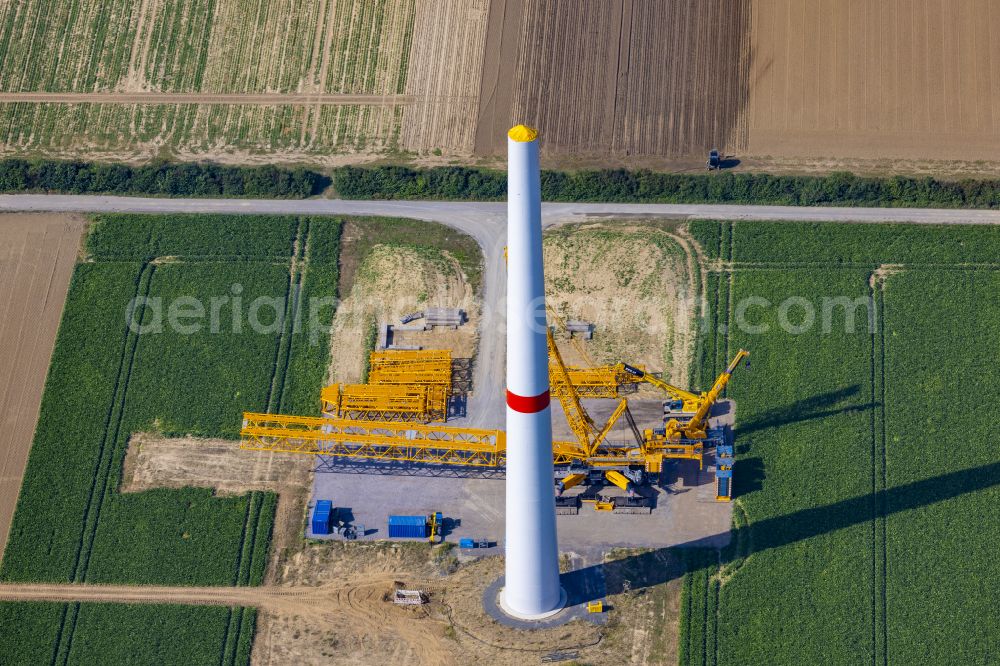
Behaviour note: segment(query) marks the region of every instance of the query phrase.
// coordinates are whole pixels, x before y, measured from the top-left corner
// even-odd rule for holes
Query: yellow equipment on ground
[[[369,422],[327,418],[251,413],[244,413],[241,448],[249,450],[300,453],[358,459],[487,467],[496,467],[505,465],[505,436],[503,431],[394,422]]]
[[[582,483],[587,477],[587,475],[582,473],[576,473],[568,475],[561,480],[557,486],[557,494],[560,494],[565,491]]]
[[[389,350],[371,352],[369,360],[368,383],[373,384],[430,384],[444,386],[450,390],[452,378],[452,359],[450,350]]]
[[[443,364],[450,366],[451,360],[451,350],[381,350],[370,352],[369,359],[371,368],[380,367],[404,367],[439,366]]]
[[[605,472],[604,476],[608,481],[621,489],[631,494],[634,490],[634,485],[632,481],[619,472],[614,470],[610,470]]]
[[[341,385],[335,384],[321,389],[322,413],[331,418],[355,419],[365,421],[388,421],[392,420],[426,422],[444,420],[447,412],[448,389],[437,385],[419,385],[373,384]]]
[[[505,434],[501,431],[411,422],[442,420],[446,417],[448,394],[441,384],[422,384],[393,384],[333,385],[322,389],[323,417],[313,417],[244,413],[241,448],[250,450],[288,452],[369,460],[502,468],[506,461]],[[712,406],[725,388],[739,362],[749,354],[741,349],[710,390],[699,396],[699,406],[688,422],[670,418],[664,429],[646,430],[636,443],[609,444],[606,437],[624,414],[635,429],[625,398],[621,401],[605,424],[599,429],[585,410],[550,333],[547,339],[554,366],[551,381],[576,437],[576,442],[557,441],[553,442],[553,465],[577,465],[606,470],[605,479],[628,492],[633,482],[616,470],[643,468],[648,473],[660,473],[664,459],[691,459],[701,463],[709,414]],[[375,367],[393,368],[429,366],[443,367],[443,353],[437,359],[404,352],[390,353],[408,355],[399,362],[380,355]],[[561,482],[561,491],[585,480],[586,474],[571,474]],[[590,500],[598,511],[614,511],[614,501]]]
[[[602,613],[604,609],[603,606],[603,601],[599,600],[597,601],[592,601],[587,603],[587,609],[589,613]]]
[[[601,499],[583,499],[581,503],[588,504],[593,504],[594,511],[603,512],[611,512],[615,510],[614,502]]]
[[[689,420],[683,421],[673,418],[668,420],[661,432],[650,430],[645,431],[644,438],[649,449],[667,449],[671,446],[682,445],[686,442],[704,440],[708,438],[707,427],[711,409],[729,382],[733,373],[741,361],[749,356],[749,352],[740,349],[729,365],[718,377],[710,390],[702,395],[699,400],[700,404]]]

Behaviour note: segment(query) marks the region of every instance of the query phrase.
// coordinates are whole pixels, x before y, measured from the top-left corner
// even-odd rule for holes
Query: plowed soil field
[[[994,0],[885,0],[880,2],[776,0],[754,0],[753,20],[749,155],[785,157],[933,160],[995,160],[1000,146],[1000,114],[996,110],[1000,97],[1000,8]]]
[[[505,130],[514,119],[543,128],[543,146],[549,155],[681,156],[716,148],[730,152],[742,150],[746,142],[745,112],[748,96],[750,8],[749,0],[615,0],[611,2],[578,3],[573,0],[495,0],[491,10],[476,148],[481,155],[503,151]]]

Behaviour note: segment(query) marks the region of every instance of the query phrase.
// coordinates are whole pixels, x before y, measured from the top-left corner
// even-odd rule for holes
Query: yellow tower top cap
[[[535,140],[538,135],[538,131],[523,124],[519,124],[509,130],[508,135],[510,139],[519,142],[530,142]]]

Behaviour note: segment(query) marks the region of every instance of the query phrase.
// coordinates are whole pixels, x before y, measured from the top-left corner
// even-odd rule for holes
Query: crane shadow
[[[857,397],[861,391],[861,385],[857,384],[851,386],[820,394],[771,411],[739,423],[737,433],[741,437],[773,428],[840,415],[866,412],[880,407],[881,403],[872,401],[860,404],[841,405],[845,401]],[[737,447],[737,453],[745,453],[749,451],[748,444],[742,444]]]
[[[733,543],[746,545],[742,556],[781,547],[883,517],[937,503],[974,492],[1000,485],[1000,462],[950,473],[826,505],[802,510],[782,516],[766,519],[732,530]],[[564,585],[571,585],[582,580],[590,581],[603,574],[605,595],[653,587],[677,578],[684,573],[683,568],[671,554],[677,548],[694,548],[708,546],[710,540],[706,539],[651,551],[585,568],[564,576]],[[573,592],[575,598],[590,601],[600,597],[586,598],[586,590],[596,588],[591,584]]]

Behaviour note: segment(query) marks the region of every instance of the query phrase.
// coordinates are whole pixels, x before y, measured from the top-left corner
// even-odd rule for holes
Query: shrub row
[[[542,198],[547,201],[661,203],[721,203],[814,206],[818,205],[971,208],[1000,208],[1000,180],[943,181],[930,178],[869,178],[841,172],[823,176],[795,176],[740,172],[701,174],[660,173],[647,170],[628,171],[619,169],[571,172],[543,171],[541,176]],[[341,197],[352,199],[398,199],[503,200],[506,192],[506,174],[501,171],[460,167],[441,167],[422,169],[394,166],[342,167],[334,172],[334,186]]]
[[[290,170],[269,166],[251,167],[188,163],[180,164],[157,163],[141,166],[132,166],[116,163],[98,163],[71,161],[9,159],[0,161],[0,191],[9,193],[20,192],[42,192],[80,194],[109,194],[200,197],[233,197],[302,198],[321,192],[330,182],[326,177],[316,172],[300,168]]]

